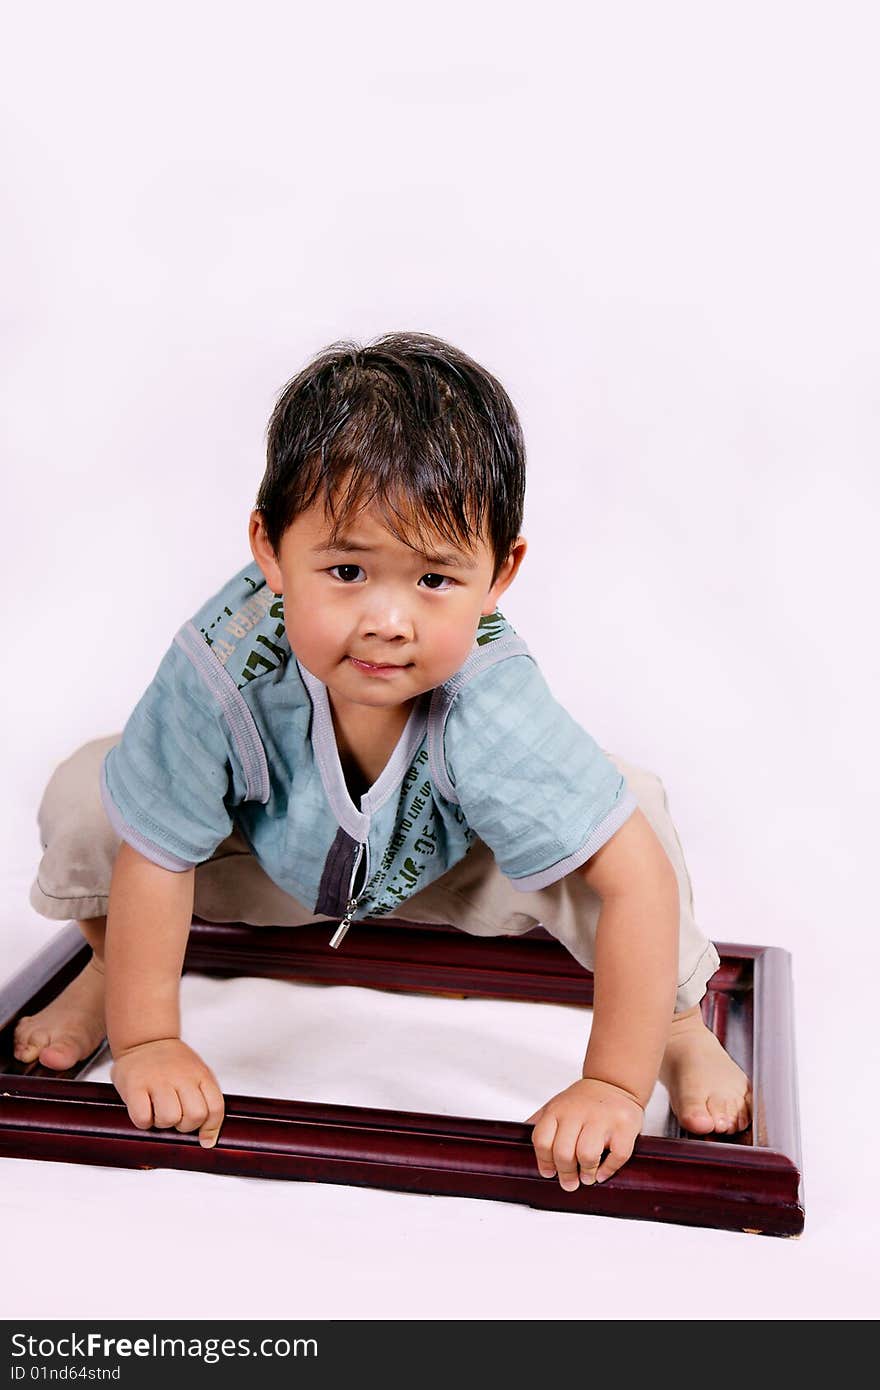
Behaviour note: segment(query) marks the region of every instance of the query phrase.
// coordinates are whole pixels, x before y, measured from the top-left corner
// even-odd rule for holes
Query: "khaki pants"
[[[498,869],[492,852],[478,838],[459,863],[386,916],[427,924],[450,924],[477,936],[519,935],[540,924],[560,941],[583,966],[592,971],[600,900],[576,871],[545,888],[527,893],[518,892]],[[37,913],[55,920],[81,920],[106,915],[112,869],[120,841],[105,814],[98,787],[103,756],[122,736],[117,734],[88,742],[57,766],[48,783],[37,814],[43,853],[29,898]],[[194,872],[194,914],[210,922],[242,922],[256,926],[295,926],[338,919],[315,913],[282,890],[269,878],[236,828]],[[695,924],[691,882],[661,781],[653,774],[608,755],[625,778],[673,864],[678,880],[680,903],[679,981],[675,1009],[680,1014],[702,999],[708,981],[721,963],[716,949]]]

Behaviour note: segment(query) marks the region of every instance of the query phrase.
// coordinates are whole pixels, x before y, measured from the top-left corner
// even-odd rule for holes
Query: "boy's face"
[[[482,539],[469,550],[457,549],[439,535],[424,543],[429,555],[413,550],[389,531],[374,504],[358,511],[334,546],[330,542],[331,525],[320,499],[308,511],[300,514],[283,535],[278,559],[272,554],[258,510],[250,514],[249,537],[253,554],[273,592],[283,594],[285,625],[291,648],[306,669],[325,683],[337,707],[356,705],[389,710],[410,703],[418,695],[440,685],[460,668],[473,646],[480,617],[491,614],[516,573],[527,548],[521,536],[493,583],[494,554]]]

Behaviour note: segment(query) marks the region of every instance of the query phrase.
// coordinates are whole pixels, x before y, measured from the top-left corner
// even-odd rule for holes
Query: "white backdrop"
[[[712,939],[781,945],[793,954],[808,1213],[804,1238],[785,1241],[351,1189],[0,1160],[18,1250],[3,1270],[6,1316],[572,1316],[865,1316],[875,1238],[860,1208],[875,1180],[874,1044],[859,990],[878,964],[875,877],[878,372],[877,9],[868,3],[582,4],[448,0],[441,6],[344,0],[324,11],[273,3],[4,4],[2,194],[4,479],[2,618],[8,789],[0,928],[6,977],[58,929],[32,911],[26,894],[40,858],[35,809],[53,767],[85,740],[120,729],[180,623],[249,556],[245,529],[264,463],[264,430],[277,391],[326,342],[408,327],[445,336],[501,377],[521,414],[529,457],[526,564],[502,607],[537,655],[556,694],[604,746],[662,776],[692,874],[698,920]],[[478,1047],[436,1095],[429,1048],[424,1092],[406,1077],[405,1107],[480,1114]],[[80,1246],[74,1280],[46,1250],[61,1228]],[[512,1119],[548,1098],[531,1087],[508,1097]],[[403,1027],[389,997],[369,992],[373,1016]],[[397,1104],[392,1060],[383,1101],[358,1091],[353,1102]],[[575,1079],[583,1052],[579,1037],[559,1057]],[[318,1046],[334,1050],[332,1009]]]

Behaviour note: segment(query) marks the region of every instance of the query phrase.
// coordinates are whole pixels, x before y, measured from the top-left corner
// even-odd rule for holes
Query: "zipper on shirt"
[[[345,914],[343,918],[330,940],[329,945],[335,949],[339,946],[350,927],[354,913],[362,896],[368,876],[369,856],[369,842],[365,841],[359,845],[352,871],[349,887],[349,898],[346,905]],[[364,860],[364,870],[360,892],[354,894],[354,886],[362,860]]]

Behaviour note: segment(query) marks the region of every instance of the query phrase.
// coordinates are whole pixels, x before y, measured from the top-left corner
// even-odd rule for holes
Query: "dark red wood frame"
[[[238,1175],[319,1181],[510,1201],[556,1211],[620,1216],[792,1237],[803,1230],[804,1211],[790,953],[780,948],[716,943],[722,961],[702,1002],[703,1018],[753,1082],[753,1125],[736,1136],[683,1136],[671,1111],[666,1137],[639,1135],[630,1161],[608,1182],[568,1192],[538,1173],[528,1124],[236,1095],[225,1095],[226,1114],[216,1147],[203,1150],[195,1135],[169,1130],[137,1130],[112,1084],[77,1080],[104,1051],[106,1044],[65,1073],[15,1060],[11,1049],[16,1018],[41,1008],[81,971],[90,950],[74,923],[61,931],[0,992],[0,1156],[145,1168],[168,1167]],[[219,976],[246,975],[461,996],[477,996],[591,1006],[594,978],[541,926],[519,937],[477,938],[454,927],[369,919],[356,924],[338,953],[327,946],[332,923],[293,928],[208,923],[194,917],[183,968]]]

